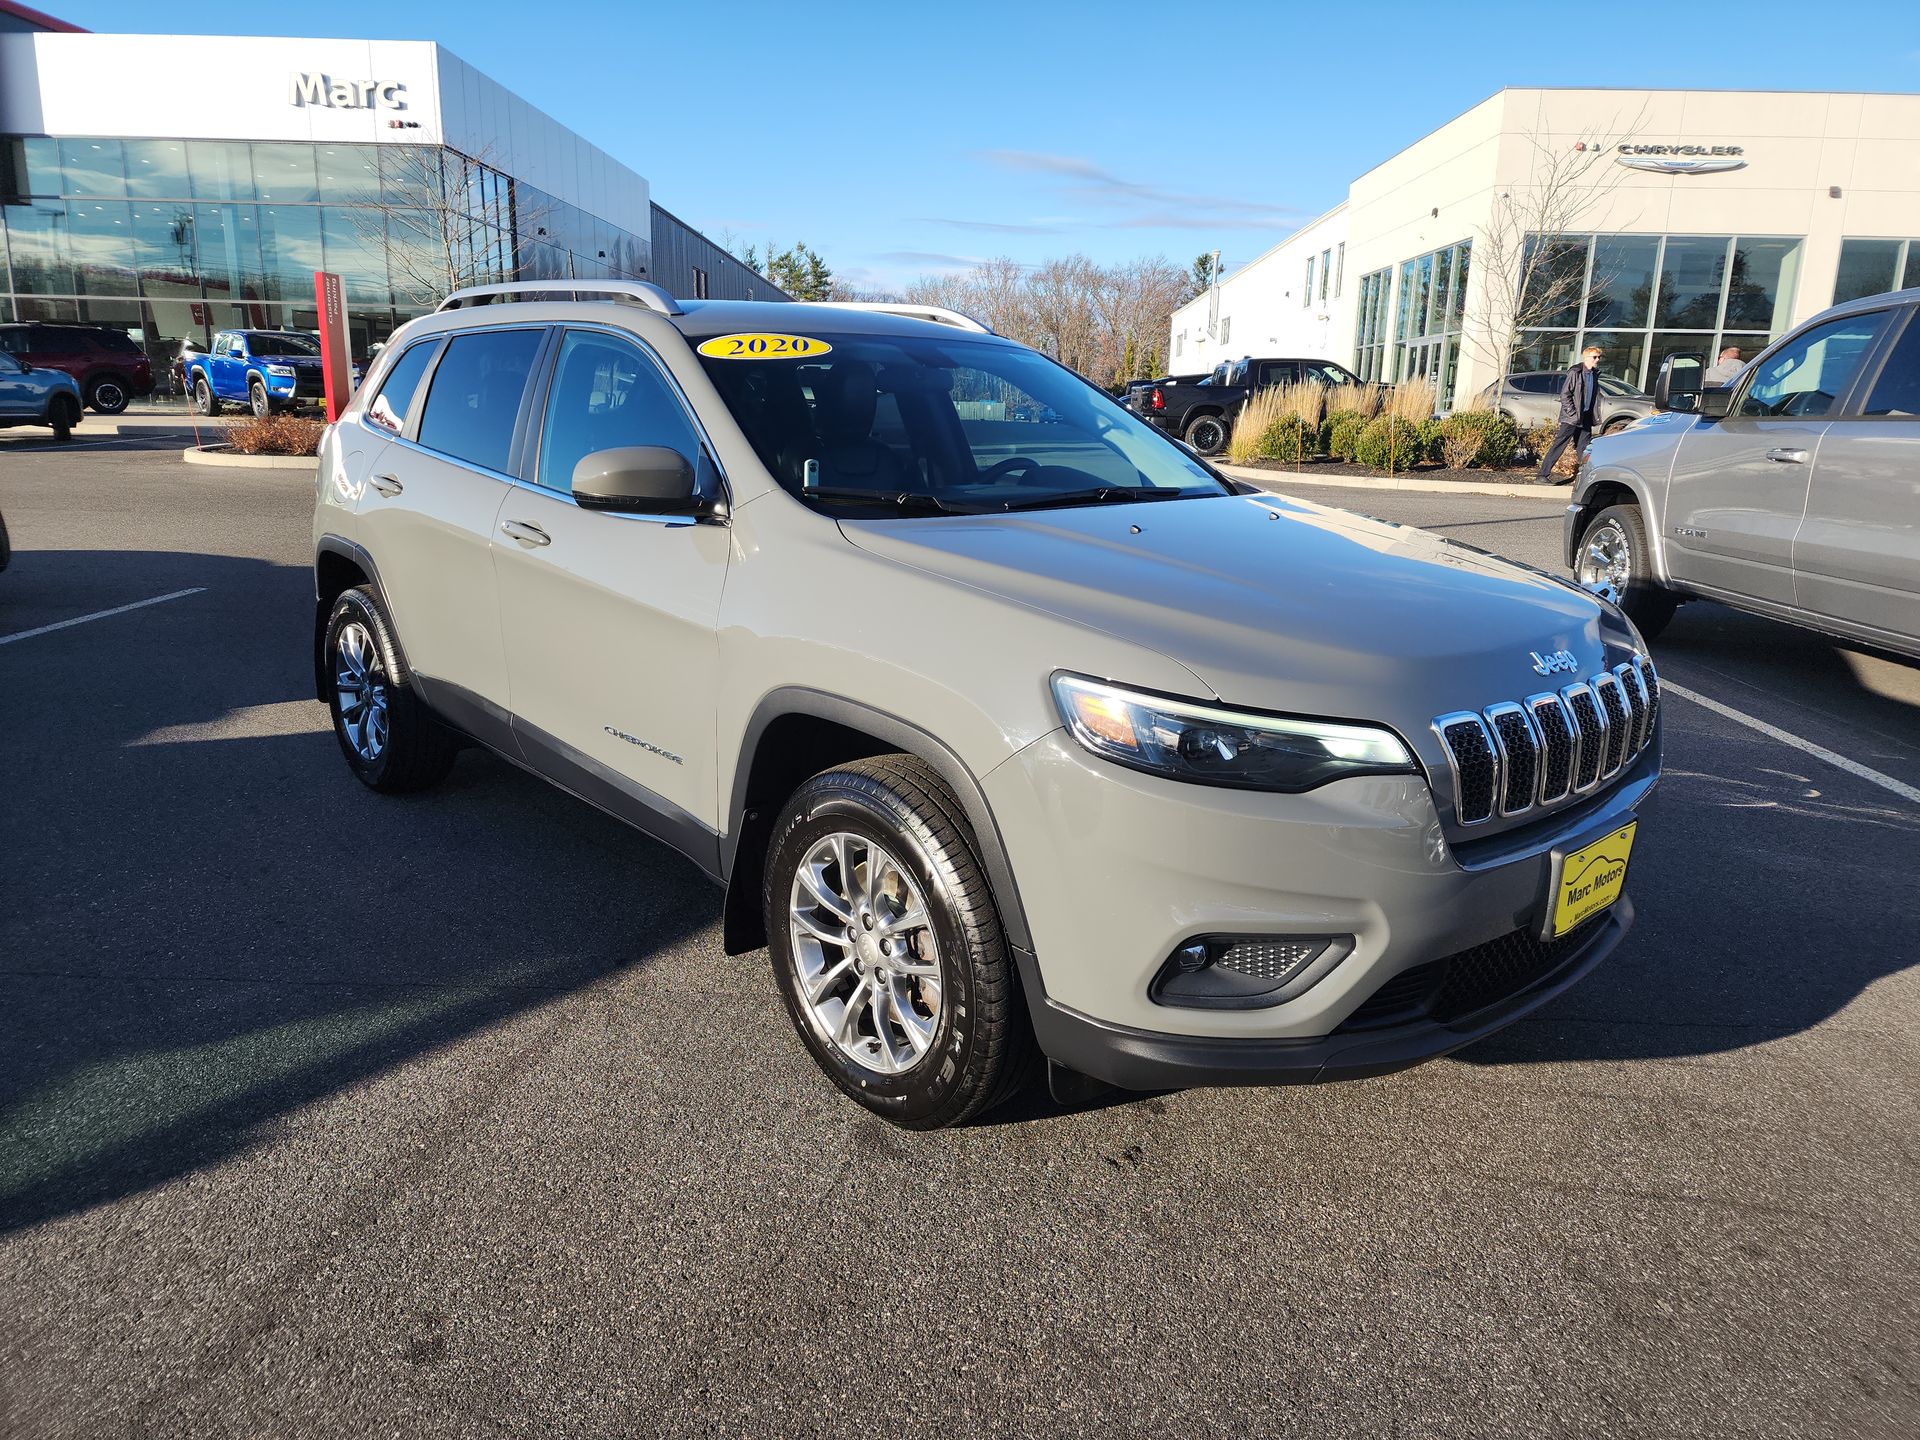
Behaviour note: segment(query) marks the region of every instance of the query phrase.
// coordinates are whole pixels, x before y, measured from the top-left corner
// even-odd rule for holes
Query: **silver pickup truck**
[[[1920,658],[1920,288],[1833,306],[1771,345],[1725,387],[1703,387],[1700,355],[1670,356],[1654,388],[1658,414],[1593,443],[1566,515],[1566,559],[1583,586],[1618,599],[1644,636],[1658,635],[1683,600],[1701,597]]]

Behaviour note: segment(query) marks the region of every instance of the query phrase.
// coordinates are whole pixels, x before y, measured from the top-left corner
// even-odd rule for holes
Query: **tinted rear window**
[[[542,334],[538,329],[468,333],[454,337],[434,373],[417,436],[422,445],[475,465],[500,472],[506,471],[516,417]]]

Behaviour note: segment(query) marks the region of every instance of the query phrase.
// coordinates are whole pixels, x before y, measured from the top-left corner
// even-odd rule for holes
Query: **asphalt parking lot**
[[[1406,1074],[1342,1086],[1121,1096],[1072,1112],[1035,1097],[975,1128],[927,1136],[898,1132],[840,1100],[792,1036],[763,958],[721,955],[718,894],[669,852],[484,754],[466,753],[445,788],[403,801],[372,796],[349,777],[310,686],[309,483],[298,473],[191,469],[156,436],[52,444],[0,436],[0,499],[16,554],[0,581],[0,884],[0,1432],[23,1435],[1041,1434],[1899,1436],[1920,1430],[1920,946],[1912,921],[1920,852],[1920,670],[1712,606],[1688,606],[1654,648],[1667,684],[1666,779],[1637,844],[1630,886],[1641,920],[1624,948],[1580,988],[1481,1046]],[[1557,567],[1561,490],[1534,500],[1328,490],[1317,497]]]

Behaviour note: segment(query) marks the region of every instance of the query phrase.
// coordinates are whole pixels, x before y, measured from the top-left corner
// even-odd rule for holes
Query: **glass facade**
[[[1438,406],[1443,412],[1452,408],[1471,258],[1471,241],[1462,241],[1401,263],[1400,292],[1395,314],[1392,380],[1427,379],[1434,385]]]
[[[1528,296],[1521,311],[1533,323],[1521,331],[1512,371],[1565,369],[1588,343],[1602,347],[1601,371],[1643,390],[1668,354],[1681,350],[1714,354],[1727,345],[1739,346],[1748,358],[1787,329],[1803,244],[1797,237],[1600,235],[1531,240]]]
[[[1363,381],[1374,382],[1383,380],[1386,376],[1388,347],[1387,326],[1392,276],[1390,266],[1361,277],[1358,297],[1354,370]]]
[[[311,329],[317,327],[312,273],[325,268],[343,278],[353,352],[360,358],[408,318],[431,310],[451,287],[519,278],[646,278],[651,260],[651,242],[446,148],[427,146],[0,136],[0,320],[79,320],[124,327],[155,360],[155,380],[163,386],[178,342],[229,327]]]
[[[1920,239],[1847,238],[1843,240],[1833,299],[1835,304],[1883,292],[1920,286]]]

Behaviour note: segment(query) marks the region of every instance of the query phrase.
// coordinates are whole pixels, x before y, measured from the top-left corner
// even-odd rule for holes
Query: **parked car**
[[[375,791],[421,790],[444,778],[462,744],[479,742],[676,848],[724,889],[724,946],[737,955],[766,946],[799,1040],[841,1091],[883,1117],[918,1129],[960,1122],[1014,1093],[1038,1051],[1061,1092],[1088,1076],[1125,1087],[1274,1083],[1381,1074],[1472,1042],[1566,990],[1621,940],[1632,914],[1622,892],[1638,807],[1659,778],[1659,725],[1653,669],[1624,614],[1573,584],[1422,532],[1240,488],[1047,357],[945,311],[676,299],[644,282],[571,280],[474,287],[402,328],[320,449],[314,515],[314,680],[350,772]],[[1053,423],[1007,420],[1001,406],[1054,412]]]
[[[1823,312],[1762,351],[1729,387],[1703,387],[1704,354],[1674,355],[1664,363],[1653,396],[1663,413],[1642,425],[1594,442],[1566,515],[1566,554],[1582,585],[1618,597],[1645,635],[1657,635],[1685,599],[1702,597],[1920,658],[1920,384],[1920,288],[1859,299]]]
[[[325,388],[319,339],[299,331],[235,330],[216,333],[207,354],[184,356],[187,384],[196,414],[215,415],[226,404],[245,404],[256,417],[324,400]]]
[[[66,441],[82,417],[80,384],[67,372],[29,364],[8,353],[0,352],[0,428],[34,425],[47,425],[57,440]]]
[[[1558,422],[1560,393],[1568,372],[1561,370],[1510,374],[1503,383],[1487,386],[1479,397],[1487,406],[1505,413],[1519,426]],[[1616,378],[1603,375],[1599,377],[1597,412],[1599,433],[1609,433],[1655,412],[1653,398]]]
[[[133,399],[153,393],[152,361],[124,331],[104,326],[38,321],[0,324],[0,350],[39,369],[59,370],[75,378],[85,404],[101,414],[120,414]]]
[[[1238,410],[1253,393],[1269,386],[1311,378],[1329,386],[1361,383],[1351,370],[1332,361],[1296,358],[1249,358],[1220,364],[1210,375],[1194,383],[1161,383],[1128,391],[1125,403],[1130,410],[1162,430],[1182,438],[1200,455],[1211,457],[1225,450]]]

